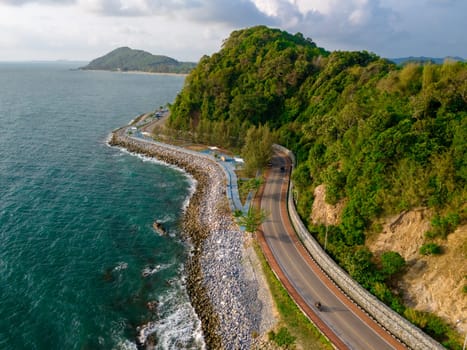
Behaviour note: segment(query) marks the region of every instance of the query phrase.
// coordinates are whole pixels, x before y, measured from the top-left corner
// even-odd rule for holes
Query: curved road
[[[260,242],[267,258],[281,281],[302,310],[332,342],[337,349],[363,349],[367,350],[406,349],[403,345],[387,333],[367,315],[348,299],[325,275],[314,262],[299,241],[289,219],[286,206],[286,198],[289,180],[290,159],[284,155],[275,154],[265,184],[261,198],[261,207],[268,215],[260,233]],[[318,299],[323,306],[320,312],[313,305]]]

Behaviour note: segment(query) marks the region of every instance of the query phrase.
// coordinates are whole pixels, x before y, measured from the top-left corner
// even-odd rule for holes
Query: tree
[[[245,215],[240,217],[238,221],[240,225],[245,227],[246,231],[253,233],[255,232],[264,221],[267,217],[267,215],[264,211],[251,206],[248,211],[249,212]]]
[[[387,251],[389,252],[384,252],[381,256],[381,260],[382,270],[383,274],[389,278],[394,275],[401,271],[405,266],[406,263],[404,259],[399,253],[391,251]]]
[[[355,249],[353,253],[348,253],[345,259],[344,263],[347,270],[351,276],[353,278],[365,287],[369,287],[375,280],[374,271],[376,270],[372,261],[373,256],[369,249],[362,246]]]
[[[272,152],[273,136],[269,129],[269,127],[260,125],[259,127],[252,126],[248,131],[245,140],[245,144],[242,150],[242,155],[245,162],[245,170],[248,175],[254,175],[256,171],[265,167],[272,157]]]

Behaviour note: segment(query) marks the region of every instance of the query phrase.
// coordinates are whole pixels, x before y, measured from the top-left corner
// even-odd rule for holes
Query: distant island
[[[430,57],[420,56],[414,57],[416,56],[408,56],[410,57],[390,58],[388,59],[398,65],[402,65],[410,62],[415,63],[426,63],[439,64],[443,64],[443,62],[447,60],[454,61],[465,62],[465,59],[461,57],[455,56],[447,56],[443,58]]]
[[[116,71],[127,72],[132,71],[156,73],[167,73],[188,74],[197,64],[193,62],[181,62],[167,56],[159,55],[154,55],[145,51],[132,49],[128,47],[122,47],[114,50],[101,57],[95,59],[85,66],[78,68],[82,70],[97,70]]]

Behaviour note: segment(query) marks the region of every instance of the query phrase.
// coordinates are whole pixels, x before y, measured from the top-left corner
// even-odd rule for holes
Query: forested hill
[[[445,211],[454,212],[464,219],[463,201],[466,197],[467,161],[465,154],[467,135],[467,63],[446,61],[443,65],[410,63],[402,67],[368,52],[326,51],[299,33],[294,35],[264,26],[259,26],[233,32],[218,53],[203,58],[187,78],[183,89],[172,106],[170,125],[174,128],[194,131],[197,138],[215,137],[216,124],[223,124],[218,140],[210,141],[241,149],[247,126],[265,124],[277,133],[278,142],[294,150],[298,158],[298,165],[294,177],[299,195],[299,209],[304,219],[310,215],[313,188],[320,183],[326,183],[329,203],[345,197],[349,200],[344,215],[343,229],[347,244],[361,244],[364,240],[364,232],[373,217],[419,206],[431,206],[441,213]]]
[[[398,254],[389,254],[388,260],[375,258],[364,244],[368,234],[378,232],[377,219],[419,207],[431,208],[433,229],[425,234],[427,244],[438,244],[459,226],[466,223],[467,173],[467,63],[447,61],[440,65],[410,63],[400,66],[367,52],[326,51],[299,33],[294,35],[275,29],[259,26],[233,32],[218,53],[203,58],[187,78],[183,89],[172,106],[169,125],[198,141],[248,151],[254,134],[259,143],[262,137],[250,130],[264,130],[266,124],[276,135],[276,142],[294,150],[299,164],[293,174],[299,213],[319,240],[324,244],[324,229],[310,224],[314,187],[325,183],[328,203],[345,202],[340,224],[329,228],[328,251],[355,279],[396,310],[418,324],[428,325],[429,321],[417,321],[393,291],[390,279],[405,265]],[[435,337],[447,339],[443,331]],[[255,165],[266,165],[265,160]]]
[[[261,26],[233,32],[220,51],[209,57],[205,56],[200,60],[199,65],[187,78],[185,89],[175,103],[172,121],[175,127],[187,127],[192,125],[191,117],[197,126],[198,118],[208,120],[233,120],[248,121],[254,124],[270,122],[276,127],[288,121],[286,115],[287,105],[306,80],[317,72],[323,58],[330,54],[317,46],[311,39],[306,39],[300,34],[295,35]]]
[[[160,55],[156,55],[140,50],[136,50],[126,47],[122,47],[112,51],[104,56],[94,59],[87,65],[79,69],[86,70],[98,70],[121,71],[135,71],[159,73],[178,73],[185,74],[190,72],[196,65],[196,63],[188,62],[181,62],[169,57]]]

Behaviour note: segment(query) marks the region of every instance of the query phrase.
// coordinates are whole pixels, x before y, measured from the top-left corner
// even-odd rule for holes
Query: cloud
[[[198,6],[186,11],[187,17],[196,22],[204,22],[222,24],[226,26],[230,26],[235,28],[244,27],[261,24],[272,25],[278,24],[275,18],[269,16],[256,7],[254,3],[249,0],[204,0],[197,3]]]
[[[5,4],[11,6],[22,6],[27,4],[42,5],[75,5],[87,12],[105,16],[126,16],[130,17],[139,16],[143,17],[150,16],[158,16],[156,17],[169,16],[178,17],[197,22],[221,23],[235,27],[250,26],[258,24],[275,24],[277,18],[262,10],[262,7],[256,5],[254,0],[0,0],[0,4]],[[281,7],[281,12],[285,14],[289,13],[293,8],[288,1],[279,1],[278,2]],[[263,3],[274,2],[274,0],[269,1],[263,0]],[[287,8],[283,8],[285,3]]]
[[[387,57],[414,55],[454,55],[467,56],[467,37],[463,32],[467,0],[415,0],[411,1],[389,0],[0,0],[0,30],[9,36],[0,40],[0,60],[24,49],[24,57],[29,48],[32,53],[42,45],[41,56],[46,57],[48,47],[54,53],[63,48],[62,57],[69,55],[73,58],[82,50],[87,50],[87,57],[92,57],[119,46],[129,46],[184,59],[195,59],[218,50],[224,40],[235,30],[260,24],[282,29],[292,33],[301,32],[306,37],[310,37],[319,45],[329,50],[368,50]]]
[[[104,15],[109,16],[141,16],[150,15],[151,13],[150,9],[146,0],[78,0],[77,2],[80,7],[86,11],[90,12]]]
[[[299,5],[297,1],[289,0],[251,0],[259,10],[265,14],[279,26],[284,28],[288,28],[298,24],[303,20],[303,12]]]
[[[452,6],[460,3],[464,0],[428,0],[427,3],[427,5],[431,5],[444,7],[445,6]]]
[[[317,0],[313,1],[305,0],[274,0],[277,9],[282,10],[271,11],[282,28],[291,31],[300,31],[306,36],[310,36],[322,46],[332,46],[329,48],[354,49],[368,49],[368,45],[378,43],[373,39],[378,36],[381,43],[395,38],[402,32],[396,29],[397,14],[389,8],[381,5],[380,0]],[[264,0],[254,0],[259,6],[264,8],[272,2]]]
[[[402,2],[398,0],[381,0],[386,6],[392,8],[398,17],[397,25],[404,30],[403,35],[399,37],[397,41],[391,41],[392,46],[387,46],[385,50],[382,49],[388,57],[407,56],[422,56],[443,57],[448,55],[467,57],[467,37],[464,32],[465,22],[465,13],[467,13],[467,2],[463,0],[415,0]]]
[[[0,4],[4,4],[12,6],[21,6],[25,4],[32,3],[38,4],[55,5],[67,5],[72,4],[76,2],[76,0],[0,0]]]
[[[259,23],[264,24],[274,24],[275,20],[259,10],[251,0],[75,0],[79,6],[87,11],[105,16],[154,16],[158,17],[167,16],[187,19],[185,20],[201,23],[210,23],[223,24],[227,26],[237,27],[251,26]],[[34,1],[32,0],[22,0],[25,1]]]
[[[180,0],[176,4],[184,4],[177,10],[191,20],[196,22],[221,24],[236,29],[261,24],[277,27],[292,32],[301,32],[306,36],[311,36],[322,46],[331,46],[327,48],[379,50],[385,42],[394,41],[405,33],[397,27],[398,14],[389,7],[382,5],[380,0],[241,0],[200,0],[196,1]]]
[[[382,7],[379,0],[243,0],[0,0],[0,4],[17,5],[29,4],[68,5],[74,4],[85,11],[103,16],[126,17],[143,16],[154,16],[158,17],[169,16],[176,17],[197,23],[220,24],[235,29],[261,24],[279,27],[288,30],[301,31],[308,35],[343,38],[358,43],[358,39],[368,27],[383,27],[388,25],[388,16],[389,10]],[[428,0],[440,2],[451,2],[456,0]]]

